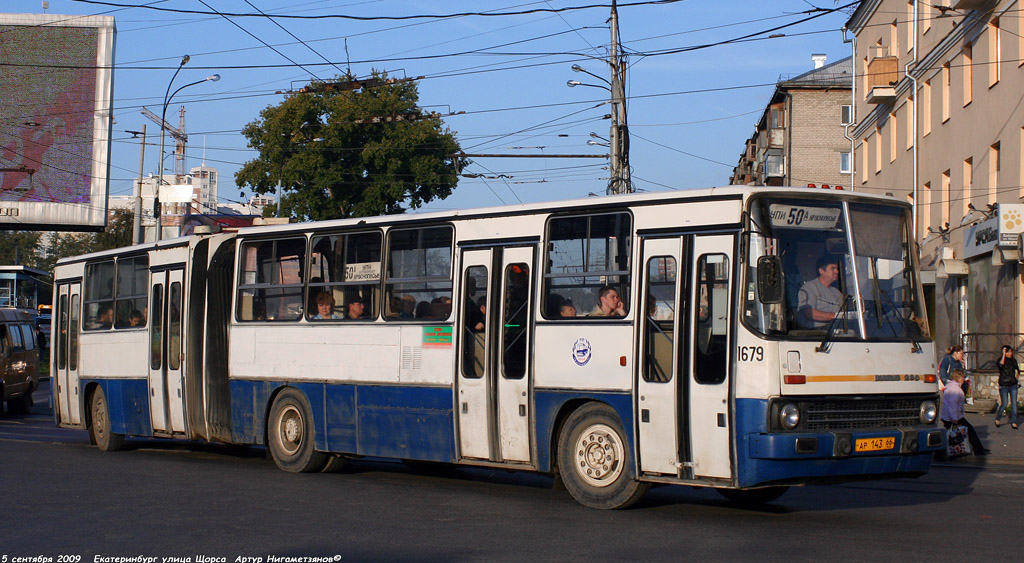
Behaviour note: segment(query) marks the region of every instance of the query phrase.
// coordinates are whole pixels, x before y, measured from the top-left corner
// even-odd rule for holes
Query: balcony
[[[891,56],[877,56],[870,61],[868,67],[868,89],[867,102],[873,104],[888,103],[896,98],[895,85],[899,80],[898,61],[897,57]]]

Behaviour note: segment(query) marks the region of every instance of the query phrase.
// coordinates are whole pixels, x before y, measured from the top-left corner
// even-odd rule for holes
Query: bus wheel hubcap
[[[288,454],[295,454],[298,450],[302,440],[303,428],[302,417],[296,408],[292,406],[288,406],[281,415],[280,428],[281,445]]]
[[[608,426],[603,424],[595,424],[586,428],[577,441],[575,449],[575,465],[579,474],[588,484],[598,487],[604,487],[612,484],[617,480],[622,471],[624,454],[621,442],[616,432]]]

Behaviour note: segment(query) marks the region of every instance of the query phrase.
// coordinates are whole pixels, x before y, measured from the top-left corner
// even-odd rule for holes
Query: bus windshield
[[[744,318],[747,325],[763,334],[796,337],[865,340],[921,340],[928,337],[928,328],[910,246],[909,211],[898,206],[881,203],[860,203],[822,199],[762,198],[753,201],[750,209]],[[773,266],[777,295],[761,298],[758,277],[758,266]]]

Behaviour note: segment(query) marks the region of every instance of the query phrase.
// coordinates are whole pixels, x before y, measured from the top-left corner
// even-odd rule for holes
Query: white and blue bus
[[[86,428],[101,450],[117,450],[126,437],[159,437],[266,446],[279,468],[294,472],[317,471],[338,460],[365,456],[516,469],[558,475],[578,502],[597,508],[627,507],[653,483],[715,487],[727,496],[767,502],[793,486],[812,482],[922,475],[945,440],[936,425],[937,385],[907,204],[889,198],[821,189],[727,187],[482,209],[244,228],[236,233],[199,235],[61,260],[55,272],[52,372],[56,423],[61,427]]]

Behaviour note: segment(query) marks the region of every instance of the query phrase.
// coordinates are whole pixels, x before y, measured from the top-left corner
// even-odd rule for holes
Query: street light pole
[[[182,68],[190,59],[189,55],[185,55],[182,59],[177,70],[172,77],[167,87],[162,108],[161,119],[160,157],[158,163],[158,172],[157,183],[154,198],[154,211],[156,228],[155,241],[162,241],[162,222],[159,195],[159,189],[163,182],[163,166],[165,154],[166,112],[170,102],[177,93],[186,88],[209,81],[217,81],[221,78],[219,74],[214,74],[200,80],[186,84],[171,92],[171,88],[176,77]]]

